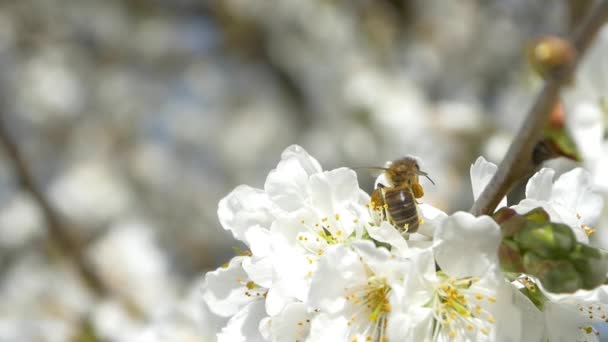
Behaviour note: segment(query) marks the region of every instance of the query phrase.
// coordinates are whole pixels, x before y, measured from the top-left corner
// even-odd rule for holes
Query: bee
[[[388,217],[393,224],[404,233],[413,233],[417,231],[421,222],[416,205],[417,199],[422,197],[424,193],[423,187],[419,184],[419,176],[425,176],[432,184],[436,184],[429,177],[427,173],[421,170],[416,159],[412,157],[405,157],[393,161],[384,168],[377,168],[384,170],[384,176],[388,184],[384,184],[378,183],[376,188],[371,195],[371,200],[375,208],[381,207],[385,208]]]

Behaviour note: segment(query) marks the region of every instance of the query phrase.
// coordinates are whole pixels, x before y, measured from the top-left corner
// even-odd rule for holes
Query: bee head
[[[427,177],[434,185],[434,183],[425,172],[421,171],[418,161],[415,157],[408,156],[389,162],[386,167],[386,177],[393,186],[398,186],[404,184],[412,185],[418,183],[418,176],[421,175]]]

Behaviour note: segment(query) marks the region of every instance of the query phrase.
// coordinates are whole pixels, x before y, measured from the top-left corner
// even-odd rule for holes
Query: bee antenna
[[[435,185],[434,181],[430,178],[426,172],[421,171],[417,171],[417,174],[425,177],[434,185]]]

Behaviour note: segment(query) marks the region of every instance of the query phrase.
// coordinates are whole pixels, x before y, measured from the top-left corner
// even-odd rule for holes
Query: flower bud
[[[546,289],[552,292],[573,292],[579,289],[583,286],[583,281],[573,264],[566,260],[554,260],[546,259],[533,252],[527,252],[523,258],[523,262],[525,273],[537,277]]]
[[[545,258],[553,258],[566,255],[574,249],[576,243],[576,239],[570,227],[564,224],[551,223],[543,225],[526,227],[519,232],[514,238],[518,245],[521,249],[533,251],[538,255]]]
[[[568,40],[555,36],[544,36],[535,41],[530,49],[529,48],[528,58],[534,70],[539,73],[541,77],[546,78],[555,73],[558,73],[570,67],[574,61],[576,56],[576,52],[574,48]]]
[[[520,273],[524,271],[521,252],[515,242],[509,239],[503,239],[502,243],[500,244],[498,252],[501,269],[506,272]]]
[[[606,274],[608,274],[608,256],[605,251],[582,244],[578,244],[575,249],[570,255],[569,258],[579,273],[582,279],[584,289],[592,289],[602,284],[606,281]]]

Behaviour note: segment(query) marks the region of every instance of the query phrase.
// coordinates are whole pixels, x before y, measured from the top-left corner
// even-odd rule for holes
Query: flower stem
[[[492,213],[500,201],[517,181],[524,177],[537,166],[532,159],[532,155],[534,148],[541,138],[544,126],[559,96],[560,89],[570,81],[576,66],[592,42],[596,34],[608,18],[608,0],[604,0],[591,9],[585,19],[574,33],[570,41],[571,46],[576,52],[576,56],[572,63],[563,69],[557,70],[547,76],[544,86],[529,111],[517,135],[511,144],[506,155],[500,164],[496,173],[475,202],[470,210],[472,214],[477,216]]]

